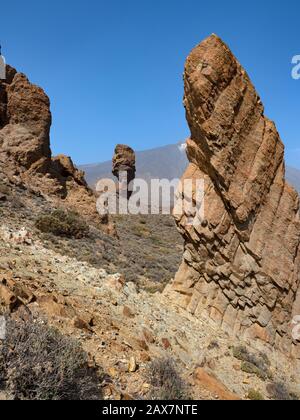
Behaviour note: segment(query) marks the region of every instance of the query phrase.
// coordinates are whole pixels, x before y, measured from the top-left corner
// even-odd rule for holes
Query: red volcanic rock
[[[136,162],[135,153],[133,149],[126,145],[117,145],[115,149],[115,153],[113,159],[113,173],[117,178],[119,174],[119,173],[123,171],[131,171],[134,176],[136,170],[135,166]]]
[[[115,151],[113,159],[113,175],[117,177],[120,183],[122,190],[126,189],[125,193],[127,194],[127,198],[129,199],[132,192],[129,187],[131,182],[135,179],[136,169],[136,160],[135,153],[133,149],[126,145],[117,145]],[[126,175],[126,179],[124,179],[124,175]],[[118,192],[121,194],[121,191]]]
[[[193,50],[187,60],[185,68],[185,96],[184,101],[191,137],[186,141],[190,164],[183,178],[205,179],[205,217],[193,226],[188,225],[188,215],[176,216],[178,227],[185,240],[185,251],[182,265],[172,285],[166,289],[173,299],[197,316],[205,314],[215,320],[224,330],[242,337],[262,340],[285,349],[290,348],[292,340],[290,324],[294,314],[300,314],[300,247],[299,197],[295,190],[285,182],[284,147],[274,124],[264,114],[264,107],[247,74],[227,46],[216,35],[212,35]],[[197,213],[194,222],[201,217]]]
[[[77,169],[70,158],[62,155],[52,158],[50,146],[50,136],[51,116],[49,99],[42,89],[30,83],[26,76],[7,66],[7,80],[0,80],[0,162],[1,170],[12,180],[23,184],[28,187],[49,197],[59,205],[68,207],[77,210],[93,222],[100,223],[104,229],[113,230],[108,224],[108,219],[100,217],[96,210],[96,198],[85,182],[84,173]]]

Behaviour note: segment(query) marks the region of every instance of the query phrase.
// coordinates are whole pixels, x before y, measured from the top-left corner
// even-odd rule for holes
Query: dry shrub
[[[86,237],[89,233],[89,228],[86,222],[75,212],[71,211],[59,210],[54,210],[51,214],[47,215],[41,215],[36,221],[35,225],[41,232],[46,233],[51,233],[57,236],[61,236],[71,238],[80,239]]]
[[[252,401],[262,401],[264,400],[264,396],[258,391],[253,389],[250,389],[248,393],[248,394],[247,398]]]
[[[155,400],[164,400],[168,401],[179,400],[190,400],[191,398],[188,392],[188,387],[179,374],[176,369],[174,361],[169,358],[163,358],[161,359],[156,359],[149,365],[147,373],[147,381],[151,384],[152,388],[150,392],[150,399]]]
[[[5,390],[16,400],[98,400],[102,398],[99,389],[99,379],[94,369],[89,368],[87,355],[82,349],[80,345],[75,341],[62,335],[56,330],[33,319],[26,322],[9,319],[7,321],[6,339],[0,343],[0,381]]]
[[[284,401],[299,400],[298,396],[290,392],[290,391],[287,386],[287,385],[281,382],[273,382],[269,384],[268,383],[267,390],[270,398],[274,400],[280,401]]]
[[[249,352],[247,348],[243,346],[238,346],[233,349],[233,356],[238,360],[242,361],[241,369],[242,371],[250,374],[254,374],[264,381],[272,378],[272,373],[271,375],[270,368],[271,364],[266,354],[260,352],[258,355],[254,355],[253,353]]]

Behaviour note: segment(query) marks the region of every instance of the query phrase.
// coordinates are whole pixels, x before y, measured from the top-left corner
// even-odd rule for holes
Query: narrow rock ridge
[[[76,168],[70,158],[63,155],[52,157],[50,145],[50,138],[51,116],[49,99],[42,89],[30,83],[26,76],[7,65],[7,79],[0,81],[0,173],[4,174],[12,181],[43,195],[47,196],[59,206],[66,206],[79,212],[93,222],[99,224],[107,233],[114,232],[114,227],[109,223],[108,218],[101,218],[96,211],[96,198],[84,179],[84,173]]]
[[[193,50],[186,62],[184,78],[185,84],[185,94],[184,103],[191,136],[186,142],[190,164],[182,179],[205,179],[204,204],[205,219],[193,226],[188,225],[189,215],[175,216],[178,227],[185,240],[185,249],[183,261],[175,280],[166,290],[173,300],[196,316],[207,315],[229,333],[275,346],[300,358],[299,344],[293,343],[291,323],[295,315],[300,315],[300,279],[299,274],[300,258],[299,251],[300,237],[299,196],[285,181],[284,147],[274,123],[264,116],[264,107],[247,74],[227,46],[216,35],[212,35]]]

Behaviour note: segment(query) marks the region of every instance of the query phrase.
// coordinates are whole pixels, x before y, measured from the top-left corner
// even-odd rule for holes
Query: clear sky
[[[0,39],[7,62],[27,74],[31,81],[42,86],[50,97],[53,116],[53,124],[51,134],[53,152],[71,155],[76,163],[98,162],[110,159],[116,143],[128,143],[138,151],[177,142],[186,138],[189,134],[182,105],[183,88],[182,77],[184,62],[190,50],[209,34],[216,33],[228,44],[249,73],[265,104],[267,115],[275,121],[286,147],[287,162],[291,165],[300,167],[300,117],[299,113],[300,97],[300,80],[296,81],[291,78],[292,56],[300,54],[300,37],[299,28],[300,0],[248,0],[206,1],[194,0],[14,0],[14,2],[1,1]]]

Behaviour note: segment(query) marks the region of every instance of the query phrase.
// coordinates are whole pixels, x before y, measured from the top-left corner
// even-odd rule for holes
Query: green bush
[[[46,233],[51,233],[56,236],[61,236],[71,238],[80,239],[87,236],[89,233],[89,228],[86,222],[75,212],[71,211],[59,210],[54,210],[51,214],[47,215],[41,215],[36,221],[35,225],[41,232]]]
[[[171,359],[167,358],[166,359],[156,359],[149,365],[147,373],[147,380],[152,387],[150,394],[150,399],[155,400],[164,400],[168,401],[189,400],[191,399],[188,392],[188,388],[186,383],[182,379],[178,373],[176,369],[175,364]]]
[[[89,368],[87,355],[82,349],[78,343],[62,335],[56,330],[33,319],[26,322],[7,319],[6,332],[6,338],[0,344],[0,381],[4,389],[16,400],[98,400],[102,398],[99,389],[99,380],[94,369]]]
[[[238,360],[242,361],[241,370],[246,373],[254,374],[264,381],[267,379],[272,377],[270,370],[271,365],[269,360],[266,354],[261,353],[257,356],[249,352],[247,348],[243,346],[233,348],[233,356]]]
[[[241,361],[249,361],[250,355],[246,347],[243,346],[233,347],[233,356],[237,359]]]
[[[260,379],[264,381],[268,378],[268,374],[263,370],[258,368],[258,367],[253,364],[249,362],[242,362],[241,369],[244,372],[249,374],[253,374],[260,378]]]
[[[252,389],[250,390],[249,390],[247,398],[250,400],[255,401],[261,401],[265,400],[263,396],[259,391]]]

